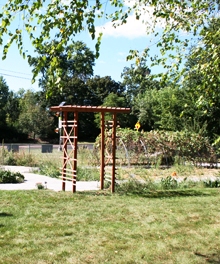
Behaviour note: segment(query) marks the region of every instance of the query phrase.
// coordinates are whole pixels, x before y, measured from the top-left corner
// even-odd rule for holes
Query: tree
[[[49,130],[51,130],[52,121],[53,121],[51,117],[49,115],[48,110],[44,109],[40,104],[36,94],[29,90],[24,94],[24,96],[20,101],[20,114],[18,120],[18,126],[20,130],[21,131],[28,134],[28,135],[34,139],[35,139],[36,135],[40,137],[46,137]]]
[[[216,107],[219,103],[219,94],[218,90],[220,85],[220,31],[220,18],[218,17],[212,19],[209,24],[203,28],[199,42],[197,46],[192,47],[191,51],[187,59],[187,63],[181,74],[184,74],[184,82],[192,84],[193,79],[193,90],[199,94],[200,98],[198,104],[202,107]]]
[[[2,76],[0,76],[0,125],[1,127],[5,125],[6,123],[6,111],[5,106],[6,106],[9,94],[9,88],[6,82]]]
[[[14,98],[14,96],[13,92],[9,91],[9,88],[6,82],[3,78],[4,77],[0,77],[0,141],[4,140],[4,142],[18,142],[19,139],[25,139],[27,135],[18,132],[16,125],[18,116],[19,114],[19,108],[17,99]]]
[[[126,99],[124,96],[120,96],[112,92],[113,93],[110,93],[106,96],[102,105],[102,106],[111,107],[126,107],[127,103],[126,104]],[[128,115],[122,114],[118,114],[117,117],[118,122],[119,120],[120,126],[125,127],[127,124],[128,126],[129,120]],[[100,127],[101,118],[99,113],[95,114],[95,121],[97,125],[97,127]],[[112,119],[112,114],[110,113],[106,113],[105,116],[105,120],[107,121],[111,121]]]
[[[6,82],[2,76],[0,76],[0,138],[1,142],[3,140],[7,141],[8,137],[7,133],[6,116],[7,113],[5,107],[6,109],[6,106],[9,94],[9,88]]]
[[[46,42],[43,47],[37,47],[36,51],[39,55],[36,57],[30,57],[29,55],[28,61],[31,67],[40,67],[41,78],[39,80],[39,84],[43,91],[48,97],[53,95],[62,97],[59,103],[64,100],[67,102],[68,98],[64,98],[76,93],[77,86],[73,85],[77,82],[80,83],[85,83],[93,74],[93,68],[95,64],[95,55],[83,42],[79,41],[73,42],[63,49],[53,51],[57,54],[50,55],[54,45],[56,46],[60,44],[58,42],[53,40],[51,43]],[[50,64],[55,55],[58,60],[57,65],[57,69],[60,69],[58,74],[56,70],[51,72]],[[51,85],[58,76],[60,78],[60,82],[56,82],[55,84]],[[78,101],[77,97],[75,97],[75,103]],[[82,90],[82,94],[85,92]]]
[[[217,15],[219,8],[219,0],[205,1],[207,0],[194,0],[190,1],[186,0],[179,1],[173,0],[152,0],[130,1],[128,6],[126,1],[120,0],[108,1],[113,7],[107,16],[104,8],[99,0],[94,1],[77,1],[73,0],[67,1],[54,0],[49,1],[33,0],[30,2],[27,0],[11,0],[4,5],[0,14],[1,21],[0,38],[0,45],[4,45],[3,52],[3,58],[5,58],[12,43],[16,42],[20,53],[25,57],[23,41],[24,31],[26,31],[34,47],[42,49],[46,39],[57,39],[58,45],[55,42],[51,47],[50,53],[51,57],[50,66],[50,72],[57,72],[57,78],[51,81],[56,82],[62,74],[59,68],[60,58],[56,56],[57,52],[62,52],[74,36],[83,30],[87,29],[90,34],[92,39],[95,39],[95,30],[96,20],[101,17],[105,17],[112,22],[115,27],[125,24],[130,14],[135,15],[136,19],[142,21],[146,26],[146,34],[154,36],[155,43],[161,53],[152,57],[150,48],[147,48],[142,56],[138,51],[131,51],[128,60],[135,57],[138,65],[140,61],[140,57],[146,56],[151,62],[150,69],[155,65],[160,65],[167,69],[167,74],[159,74],[163,82],[166,78],[168,73],[178,68],[183,60],[186,49],[194,36],[199,36],[203,34],[203,30],[212,18]],[[32,74],[34,79],[40,71],[42,66],[45,62],[43,57],[35,66]],[[23,22],[20,27],[13,30],[10,26],[16,18],[20,19],[22,16]],[[98,57],[101,38],[101,33],[96,42],[96,54]],[[8,35],[10,38],[8,43],[3,43],[3,36]],[[212,69],[212,64],[208,63],[206,72],[209,73]],[[217,49],[217,46],[213,46],[213,55]],[[161,30],[157,30],[160,26]],[[169,63],[171,59],[173,63]]]
[[[10,91],[8,97],[7,102],[5,108],[7,114],[6,115],[6,121],[8,126],[17,127],[18,119],[20,113],[20,109],[19,102],[21,98],[19,93],[21,92],[16,93],[12,91]]]
[[[154,89],[160,89],[160,84],[157,80],[153,80],[152,76],[150,75],[151,71],[150,70],[147,66],[146,64],[146,60],[142,60],[142,61],[138,66],[133,64],[129,67],[125,67],[122,74],[121,75],[123,78],[123,84],[126,88],[126,96],[129,103],[132,104],[133,99],[138,95],[138,94],[143,93],[147,90]]]
[[[144,94],[140,94],[135,98],[133,106],[133,111],[137,116],[138,120],[141,122],[143,128],[147,130],[159,129],[173,131],[179,131],[185,129],[186,120],[189,116],[187,115],[181,118],[182,111],[188,102],[189,104],[189,98],[184,90],[177,87],[166,87],[160,90],[154,89],[150,90],[146,90]]]
[[[109,94],[113,93],[119,96],[123,96],[125,91],[125,87],[119,82],[114,81],[110,76],[100,77],[101,76],[96,76],[94,77],[89,79],[86,84],[87,84],[89,95],[89,104],[94,106],[103,104],[105,99]]]
[[[215,134],[220,134],[220,123],[219,119],[220,111],[220,97],[218,92],[220,85],[220,50],[219,46],[220,42],[220,33],[219,29],[220,25],[220,18],[213,18],[210,24],[208,24],[206,28],[203,28],[200,40],[200,45],[192,47],[189,54],[184,68],[180,73],[182,78],[182,82],[181,84],[183,89],[187,90],[187,93],[191,95],[195,104],[194,107],[199,115],[198,119],[200,124],[206,124],[206,128],[208,136],[213,139],[215,136]],[[187,109],[185,109],[183,114],[186,115]]]

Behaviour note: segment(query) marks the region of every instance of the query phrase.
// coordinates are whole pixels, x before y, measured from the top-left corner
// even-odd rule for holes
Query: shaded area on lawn
[[[219,190],[213,189],[212,190],[208,189],[207,191],[204,189],[198,190],[200,189],[187,189],[183,190],[162,190],[148,191],[144,191],[140,190],[139,193],[137,190],[126,192],[117,192],[114,194],[110,193],[109,190],[99,191],[90,191],[78,192],[78,194],[86,195],[99,196],[107,196],[118,195],[133,196],[131,195],[138,196],[148,198],[163,198],[182,197],[201,196],[214,196],[218,194],[219,194]]]
[[[219,264],[220,264],[220,252],[211,254],[203,254],[199,252],[195,252],[195,255],[199,257],[204,258],[208,263]]]
[[[13,214],[4,212],[0,212],[0,217],[9,217],[13,216]]]

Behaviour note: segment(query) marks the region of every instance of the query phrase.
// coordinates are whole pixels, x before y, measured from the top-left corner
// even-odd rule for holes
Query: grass
[[[47,190],[23,191],[0,191],[0,263],[32,264],[79,263],[91,263],[98,264],[103,263],[116,264],[150,263],[154,264],[169,263],[179,263],[183,264],[196,263],[220,263],[220,211],[219,204],[220,194],[219,189],[191,189],[189,190],[173,190],[149,191],[142,195],[111,194],[106,191],[78,193],[74,194],[67,192],[54,192]]]
[[[34,148],[30,150],[32,151],[28,151],[28,149],[21,150],[18,152],[9,152],[6,150],[3,151],[1,147],[0,149],[0,163],[3,164],[15,165],[24,166],[36,166],[43,162],[49,162],[53,161],[60,166],[62,165],[63,152],[56,149],[54,149],[52,153],[41,153],[41,148]],[[79,165],[96,165],[99,160],[99,157],[96,157],[92,150],[87,149],[83,149],[81,146],[78,150],[77,160]]]

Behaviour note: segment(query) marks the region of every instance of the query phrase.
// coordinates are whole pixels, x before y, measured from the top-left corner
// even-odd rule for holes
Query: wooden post
[[[77,165],[77,148],[78,132],[78,112],[74,112],[74,121],[75,121],[73,125],[74,125],[74,153],[73,168],[72,185],[72,192],[76,192],[76,181]]]
[[[105,150],[105,113],[103,112],[101,112],[101,151],[100,156],[101,154],[100,160],[101,158],[100,171],[100,189],[103,190],[104,188],[104,182],[105,166],[105,152],[104,154]]]
[[[111,192],[114,192],[115,190],[115,172],[116,160],[115,162],[116,158],[116,134],[117,118],[116,113],[113,113],[113,118],[112,135],[112,171],[111,188]]]
[[[63,148],[63,160],[62,177],[62,191],[65,191],[66,177],[66,167],[67,151],[67,112],[64,112],[63,115],[64,120],[63,125],[64,126],[63,131],[63,143],[64,141]]]

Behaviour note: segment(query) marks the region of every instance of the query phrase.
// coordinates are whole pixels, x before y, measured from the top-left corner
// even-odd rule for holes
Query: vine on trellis
[[[147,165],[151,166],[162,165],[169,166],[175,163],[182,164],[189,163],[195,165],[206,162],[213,164],[217,162],[217,157],[214,149],[207,138],[195,133],[193,133],[186,131],[175,132],[154,130],[149,132],[140,132],[128,129],[117,128],[117,163],[123,165]],[[100,137],[98,137],[95,144],[95,150],[99,150],[100,141]],[[111,142],[106,140],[106,148],[109,153],[111,150]],[[109,131],[105,133],[112,133]]]

